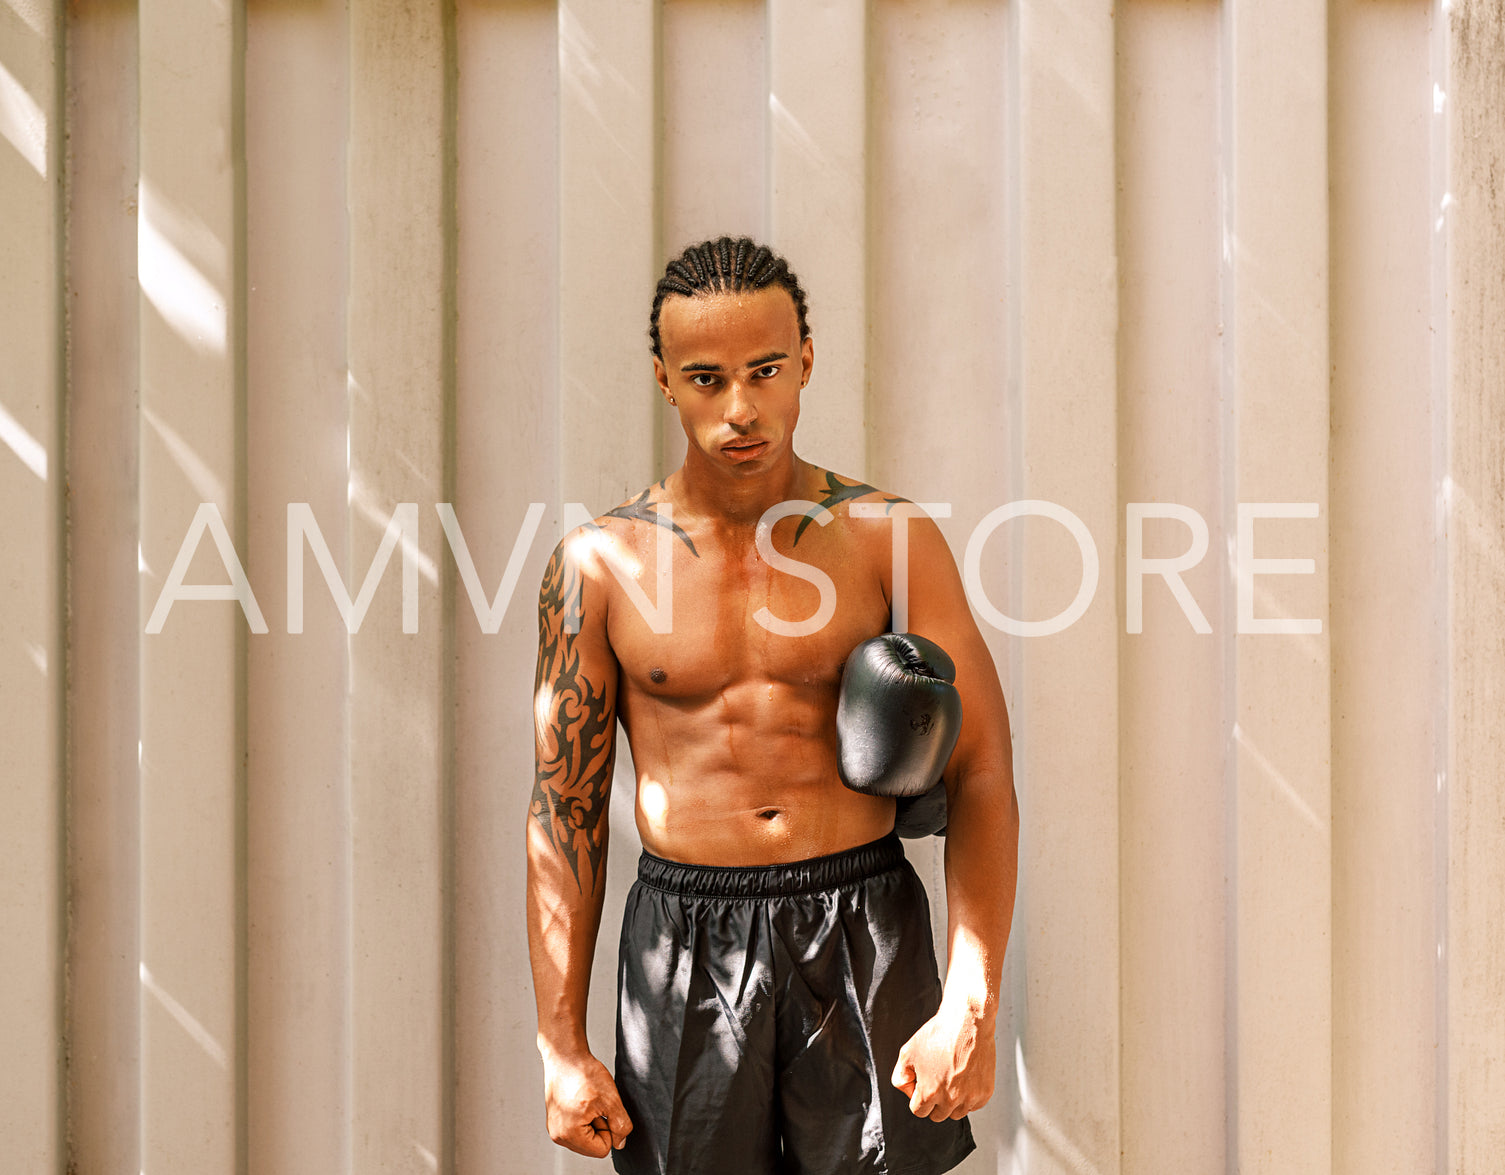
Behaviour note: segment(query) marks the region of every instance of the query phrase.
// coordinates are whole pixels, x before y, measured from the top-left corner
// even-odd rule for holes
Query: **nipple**
[[[649,676],[652,681],[656,684],[663,684],[667,679],[667,673],[661,667],[655,667],[650,671]]]

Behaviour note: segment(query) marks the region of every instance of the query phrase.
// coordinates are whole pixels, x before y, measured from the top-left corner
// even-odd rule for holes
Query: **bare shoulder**
[[[656,541],[655,527],[666,530],[685,545],[693,555],[697,553],[691,537],[673,518],[673,511],[664,479],[644,489],[638,494],[599,516],[594,522],[597,527],[638,543],[643,540]]]
[[[640,565],[642,551],[652,549],[661,531],[675,537],[695,554],[695,547],[691,538],[674,519],[664,482],[660,481],[567,533],[555,548],[545,573],[545,587],[554,579],[563,583],[577,583],[588,593],[592,588],[609,591],[616,579],[608,574],[614,561],[619,569]]]
[[[823,508],[834,511],[846,504],[857,502],[881,504],[889,508],[909,501],[905,498],[882,490],[861,480],[816,467],[812,471],[819,487],[815,501]]]
[[[903,534],[901,541],[911,552],[947,556],[949,549],[939,529],[923,508],[908,498],[859,480],[822,469],[817,469],[822,495],[817,504],[849,523],[847,529],[860,544],[886,557],[901,530]]]
[[[610,557],[611,552],[627,549],[639,557],[665,536],[673,536],[693,555],[698,555],[694,540],[674,519],[674,507],[663,481],[659,480],[596,518],[590,525],[597,537],[588,545],[596,558],[596,567],[602,557]]]

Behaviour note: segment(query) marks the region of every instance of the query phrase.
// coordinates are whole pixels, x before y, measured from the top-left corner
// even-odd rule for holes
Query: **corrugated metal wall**
[[[964,1173],[1496,1173],[1505,1150],[1505,459],[1505,23],[1495,0],[868,0],[249,0],[0,0],[0,616],[0,797],[0,1170],[108,1175],[587,1171],[545,1138],[521,905],[533,642],[531,594],[569,501],[604,509],[675,466],[684,444],[653,394],[644,330],[651,285],[668,251],[707,234],[750,231],[788,252],[810,291],[818,359],[800,430],[804,456],[926,502],[943,502],[1013,709],[1025,836],[997,1092]],[[990,533],[1000,507],[1025,498],[1055,503],[1080,519],[1101,568],[1086,612],[1055,635],[1009,636],[994,621],[1057,615],[1079,594],[1084,554],[1060,522],[1027,516]],[[407,523],[356,635],[348,634],[303,524],[311,515],[345,591],[356,597],[393,515]],[[231,602],[181,599],[150,633],[165,585],[229,582],[214,535],[220,520],[268,631]],[[516,550],[517,592],[497,631],[485,633],[436,508],[451,502],[482,590],[493,597]],[[1126,566],[1196,549],[1201,523],[1207,553],[1182,576],[1190,602]],[[592,1037],[609,1050],[614,932],[604,931],[593,984]],[[619,800],[607,927],[621,903],[636,833]],[[1251,617],[1316,622],[1257,635]],[[934,883],[934,848],[910,846]]]

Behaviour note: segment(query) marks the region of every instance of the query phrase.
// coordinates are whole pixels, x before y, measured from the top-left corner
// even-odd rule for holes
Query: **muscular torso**
[[[814,469],[807,500],[830,503],[832,519],[826,526],[786,518],[772,529],[773,549],[830,576],[836,606],[827,623],[801,635],[781,635],[758,622],[760,608],[789,623],[814,618],[822,600],[817,586],[770,565],[757,551],[754,528],[674,512],[677,534],[650,518],[665,497],[660,485],[636,509],[598,520],[628,557],[624,562],[652,600],[659,537],[673,548],[672,630],[658,634],[613,574],[593,576],[604,591],[608,640],[618,666],[617,713],[627,734],[636,776],[636,820],[645,848],[671,860],[729,865],[777,863],[840,851],[879,838],[893,826],[893,801],[854,793],[841,784],[836,769],[835,709],[844,659],[856,644],[887,629],[890,525],[885,519],[850,519],[847,509],[854,489]],[[874,490],[862,500],[884,501]]]

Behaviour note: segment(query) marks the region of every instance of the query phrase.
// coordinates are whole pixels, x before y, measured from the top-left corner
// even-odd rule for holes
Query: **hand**
[[[610,1073],[595,1057],[587,1053],[579,1060],[545,1059],[545,1095],[548,1132],[555,1143],[585,1156],[598,1158],[605,1157],[613,1148],[620,1149],[633,1128]]]
[[[967,1010],[957,1014],[944,1007],[909,1039],[900,1051],[892,1077],[892,1085],[909,1095],[911,1113],[937,1122],[960,1117],[983,1106],[990,1099],[994,1086],[995,1048],[993,1023]]]

